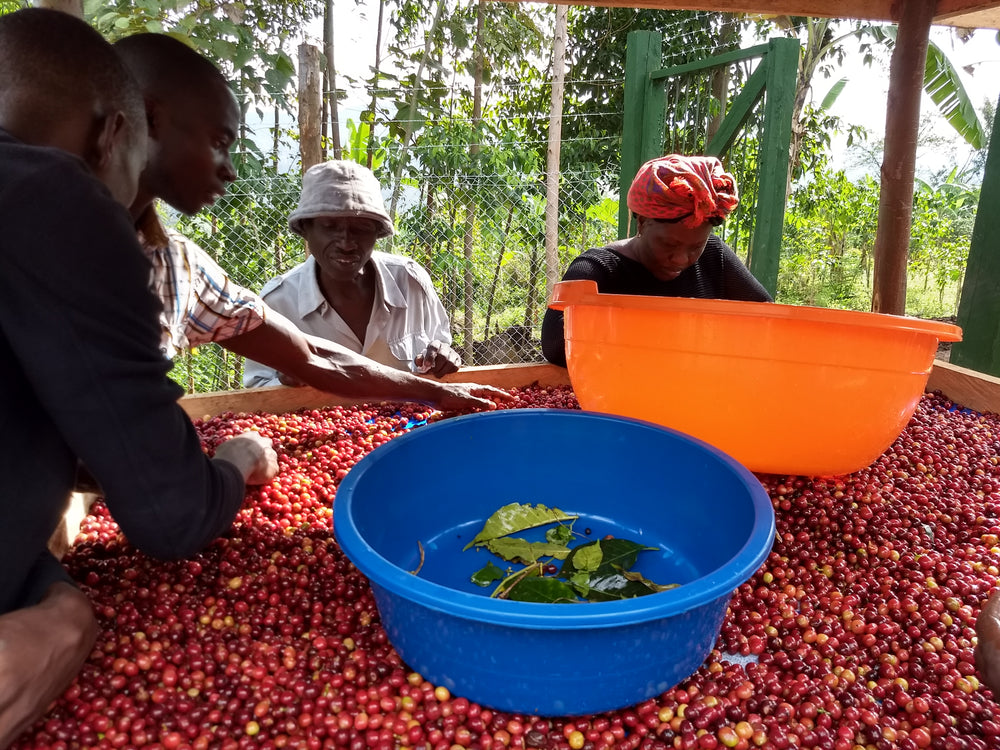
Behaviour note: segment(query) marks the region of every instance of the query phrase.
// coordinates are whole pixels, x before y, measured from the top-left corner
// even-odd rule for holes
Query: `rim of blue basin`
[[[727,454],[699,439],[673,429],[642,420],[590,411],[536,408],[501,410],[454,417],[426,425],[383,444],[356,464],[340,483],[333,504],[334,537],[349,560],[374,584],[403,599],[449,616],[508,627],[527,629],[584,629],[629,625],[676,616],[708,604],[731,593],[754,574],[770,553],[775,533],[775,514],[770,498],[758,479],[745,467]],[[523,419],[541,413],[568,419],[606,420],[625,423],[667,433],[699,447],[736,475],[748,491],[754,510],[754,523],[745,543],[726,563],[710,573],[670,590],[626,600],[607,602],[589,602],[576,607],[560,603],[533,603],[494,599],[487,595],[464,592],[424,579],[400,568],[385,558],[365,540],[355,524],[351,513],[355,486],[393,451],[401,449],[410,441],[424,439],[430,431],[461,430],[468,421]]]

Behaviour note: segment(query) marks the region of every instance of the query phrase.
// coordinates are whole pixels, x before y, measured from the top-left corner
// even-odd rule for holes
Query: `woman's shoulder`
[[[603,246],[601,247],[588,249],[572,261],[567,271],[567,278],[571,279],[590,278],[615,274],[629,260],[612,246]]]

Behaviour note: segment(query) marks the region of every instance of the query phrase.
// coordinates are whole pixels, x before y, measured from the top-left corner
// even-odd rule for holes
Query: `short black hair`
[[[62,11],[38,8],[25,8],[0,18],[0,104],[28,105],[39,123],[56,119],[69,108],[101,106],[105,115],[117,109],[124,113],[132,132],[145,132],[145,109],[137,83],[107,41],[83,20]]]
[[[228,82],[220,70],[209,60],[183,42],[167,34],[145,32],[125,37],[114,43],[113,48],[137,81],[144,96],[169,100],[195,91],[201,93],[210,85],[228,87]]]

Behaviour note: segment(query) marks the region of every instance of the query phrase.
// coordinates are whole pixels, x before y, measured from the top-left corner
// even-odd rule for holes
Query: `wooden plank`
[[[577,5],[595,5],[609,7],[645,8],[671,10],[692,10],[763,15],[790,15],[843,18],[855,18],[869,20],[894,20],[893,9],[894,3],[889,0],[874,0],[870,3],[863,0],[840,0],[836,3],[820,0],[745,0],[597,0],[590,2],[586,0],[554,0],[558,3]]]
[[[937,360],[933,365],[926,388],[928,392],[939,391],[956,404],[978,411],[1000,414],[1000,378],[985,374],[943,361]]]
[[[253,389],[188,395],[179,401],[191,419],[203,419],[229,412],[238,413],[251,413],[259,411],[275,414],[290,412],[302,408],[318,408],[359,403],[360,399],[340,397],[308,387],[294,388],[279,385]],[[484,384],[506,389],[537,383],[542,386],[569,385],[568,370],[549,364],[528,363],[500,366],[468,367],[441,379],[446,382],[456,382]]]
[[[209,417],[228,412],[255,412],[282,413],[304,408],[317,408],[358,403],[357,399],[339,397],[309,388],[291,388],[283,386],[270,386],[264,388],[190,395],[181,399],[180,404],[193,419]],[[939,391],[957,403],[979,411],[1000,412],[1000,379],[946,362],[937,359],[932,369],[926,387],[926,391]],[[486,384],[505,389],[536,384],[543,386],[562,386],[570,384],[567,370],[547,363],[531,363],[465,368],[442,379],[451,382],[466,382]]]
[[[935,24],[976,29],[982,28],[989,29],[1000,29],[1000,3],[998,6],[986,9],[943,14],[935,17]],[[939,4],[939,13],[941,8]]]
[[[978,28],[974,23],[973,18],[994,19],[994,22],[1000,21],[1000,0],[989,0],[985,2],[981,0],[938,0],[937,7],[935,11],[935,23],[946,23],[950,25],[962,25],[968,28]],[[988,23],[983,28],[998,28]]]
[[[782,15],[856,19],[875,21],[899,21],[897,9],[901,3],[897,0],[842,0],[835,2],[822,0],[700,0],[553,0],[558,4],[591,5],[610,7],[647,8],[666,10],[693,10],[762,15]],[[934,19],[935,24],[969,28],[1000,28],[1000,0],[939,0]]]

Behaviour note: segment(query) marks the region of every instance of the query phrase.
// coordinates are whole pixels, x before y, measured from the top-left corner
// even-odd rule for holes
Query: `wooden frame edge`
[[[340,397],[310,388],[292,388],[281,385],[255,389],[188,395],[180,400],[181,405],[192,419],[208,418],[225,413],[255,412],[284,413],[303,408],[318,408],[359,403],[358,399]],[[957,366],[937,359],[929,375],[926,390],[940,392],[956,403],[975,410],[1000,414],[1000,378]],[[442,379],[449,382],[468,382],[492,385],[499,388],[521,387],[536,384],[547,386],[570,385],[567,369],[544,363],[531,363],[467,368]]]
[[[225,413],[251,413],[261,411],[275,414],[289,412],[304,408],[319,408],[360,403],[360,399],[337,396],[308,387],[294,388],[279,385],[262,388],[188,395],[182,398],[180,403],[191,419],[205,419]],[[446,382],[459,382],[483,384],[505,389],[536,384],[544,386],[570,385],[567,369],[544,363],[528,363],[507,365],[464,368],[458,372],[441,379]]]
[[[1000,414],[1000,378],[942,361],[936,360],[930,373],[925,391],[939,391],[947,398],[957,404],[981,412]]]

